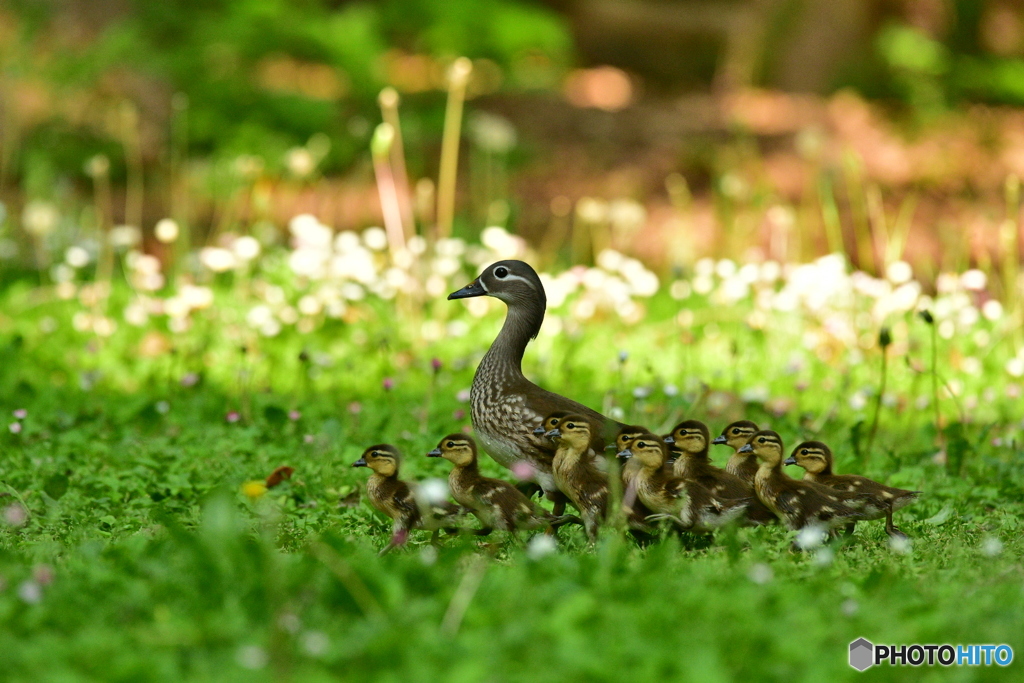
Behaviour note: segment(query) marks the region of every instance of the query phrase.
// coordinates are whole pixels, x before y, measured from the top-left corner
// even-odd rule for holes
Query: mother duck
[[[507,314],[502,328],[477,368],[470,392],[471,416],[473,427],[485,450],[499,463],[510,470],[517,461],[525,461],[533,467],[535,480],[556,504],[556,514],[560,514],[563,498],[558,495],[551,467],[556,448],[550,440],[533,432],[549,414],[560,411],[582,415],[593,423],[591,447],[593,458],[603,453],[605,444],[622,425],[570,399],[537,386],[523,375],[521,364],[527,344],[539,333],[546,310],[546,297],[543,285],[535,270],[524,261],[504,260],[490,265],[472,282],[448,296],[449,300],[486,296],[496,297],[507,305]]]

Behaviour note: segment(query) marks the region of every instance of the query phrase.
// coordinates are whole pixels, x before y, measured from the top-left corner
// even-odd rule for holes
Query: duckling
[[[668,454],[667,448],[660,437],[648,433],[637,437],[629,447],[618,454],[621,458],[638,460],[641,466],[634,481],[640,500],[655,513],[648,520],[669,519],[684,530],[696,533],[709,533],[740,517],[753,497],[727,498],[713,494],[705,487],[694,481],[681,478],[666,472],[664,467]]]
[[[620,473],[623,486],[622,491],[622,505],[630,529],[639,532],[649,532],[653,531],[646,521],[652,512],[638,497],[635,482],[636,477],[641,468],[640,461],[626,458],[620,469]],[[613,450],[617,453],[627,450],[636,438],[650,432],[646,427],[635,425],[626,425],[621,428],[615,438],[615,442],[606,446],[606,450]]]
[[[485,529],[496,529],[514,533],[520,529],[537,529],[547,527],[556,527],[570,522],[583,523],[579,518],[571,515],[556,516],[537,506],[513,485],[503,480],[482,476],[479,471],[477,446],[472,438],[460,433],[454,433],[443,438],[435,449],[427,453],[427,457],[442,457],[452,462],[454,466],[449,475],[449,488],[456,501],[473,512]]]
[[[730,423],[723,431],[721,435],[712,440],[712,444],[726,444],[734,449],[734,453],[727,462],[726,471],[738,477],[749,485],[753,485],[759,466],[756,456],[748,453],[743,454],[737,453],[749,440],[751,436],[759,430],[757,424],[747,419]]]
[[[796,531],[817,527],[830,530],[835,527],[860,518],[862,513],[857,509],[864,502],[862,497],[808,481],[794,480],[783,472],[783,441],[775,431],[762,430],[755,433],[747,444],[738,449],[740,454],[753,453],[760,463],[754,482],[754,489],[759,499],[770,508],[788,529]]]
[[[470,401],[472,424],[484,450],[500,464],[511,470],[517,461],[526,461],[534,467],[536,480],[555,503],[556,515],[564,505],[564,498],[560,496],[552,474],[552,463],[556,449],[550,440],[534,432],[546,417],[557,411],[569,412],[586,417],[593,426],[587,456],[598,461],[606,443],[621,425],[575,401],[537,386],[523,375],[521,364],[527,345],[539,333],[546,310],[546,296],[543,284],[535,270],[527,263],[517,260],[504,260],[488,265],[474,281],[448,296],[449,300],[483,296],[496,297],[507,305],[507,314],[502,328],[477,368],[471,388]]]
[[[439,530],[456,526],[463,510],[448,501],[421,505],[410,486],[399,478],[400,451],[390,444],[379,444],[366,449],[361,457],[353,463],[351,467],[369,467],[373,472],[367,483],[367,495],[373,507],[393,519],[393,530],[390,542],[379,554],[383,555],[406,542],[410,529],[426,529],[434,532],[432,540],[436,542]]]
[[[796,447],[789,458],[784,461],[786,465],[795,464],[805,469],[804,480],[842,491],[870,495],[869,501],[864,509],[864,520],[886,519],[885,530],[890,537],[907,538],[905,534],[893,525],[893,512],[902,508],[915,500],[922,492],[901,489],[882,484],[862,476],[850,474],[841,475],[833,473],[833,454],[827,445],[818,441],[807,441]],[[847,526],[847,533],[852,532],[855,522]]]
[[[687,420],[678,424],[664,440],[669,446],[670,455],[674,454],[673,474],[677,477],[697,482],[709,490],[711,494],[729,499],[742,498],[749,498],[750,502],[745,512],[746,522],[750,525],[774,524],[778,520],[772,511],[757,499],[752,487],[737,476],[712,464],[708,456],[709,446],[711,442],[709,429],[705,424],[697,420]]]
[[[558,446],[552,464],[552,474],[557,487],[580,511],[589,540],[593,542],[597,540],[598,525],[607,515],[609,489],[607,476],[595,467],[588,455],[592,438],[590,421],[583,415],[571,414],[562,418],[560,424],[545,434]]]

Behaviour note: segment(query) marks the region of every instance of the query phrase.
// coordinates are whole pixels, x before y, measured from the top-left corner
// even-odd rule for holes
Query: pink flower
[[[471,394],[469,389],[463,389],[458,392],[456,396],[457,400],[464,403],[469,401]]]
[[[19,434],[22,430],[22,426],[20,422],[14,422],[9,425],[9,431],[13,434]]]
[[[308,434],[304,435],[303,440],[305,444],[312,444],[314,441],[314,436],[311,434]]]
[[[533,479],[536,471],[532,464],[523,460],[519,460],[514,462],[511,469],[513,475],[520,481],[525,481]]]
[[[393,389],[394,385],[394,379],[388,377],[383,380],[383,387],[385,391],[389,391]]]
[[[358,415],[362,410],[361,404],[357,401],[352,401],[348,406],[348,412],[353,415]]]
[[[464,409],[458,409],[453,412],[453,419],[459,421],[463,420],[466,414]]]
[[[431,361],[431,367],[435,373],[442,369],[442,361],[438,358],[434,357]]]
[[[237,423],[240,419],[240,414],[236,411],[231,411],[227,413],[225,418],[228,423]]]
[[[289,411],[288,416],[290,420],[294,421],[298,421],[301,417],[301,412],[297,410],[293,409],[293,410]]]
[[[198,383],[199,379],[198,374],[194,373],[187,373],[181,378],[180,382],[182,386],[186,387],[190,387],[194,386]]]
[[[16,419],[21,420],[25,419],[28,413],[26,409],[20,408],[22,409],[17,409],[13,411],[13,415]]]
[[[33,568],[33,579],[42,586],[47,586],[53,583],[55,576],[53,568],[45,564],[40,564]]]

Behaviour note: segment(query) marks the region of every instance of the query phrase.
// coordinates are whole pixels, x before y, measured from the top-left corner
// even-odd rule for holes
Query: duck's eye
[[[733,429],[732,432],[732,434],[737,435],[741,432],[740,431],[739,429]]]
[[[570,423],[565,426],[569,429],[575,429],[576,427],[577,426],[573,423]]]
[[[804,450],[801,450],[801,454],[804,455],[806,455],[810,452],[806,449],[802,449]]]
[[[760,437],[758,440],[759,443],[765,443],[766,441],[767,440],[763,437]]]
[[[497,278],[501,279],[505,278],[508,274],[508,269],[503,266],[499,266],[494,270],[494,274]]]
[[[455,442],[453,441],[449,441],[446,443],[446,447],[448,448],[452,448],[455,446]]]

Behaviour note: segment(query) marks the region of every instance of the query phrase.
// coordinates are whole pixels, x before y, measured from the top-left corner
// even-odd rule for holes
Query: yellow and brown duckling
[[[571,414],[562,418],[560,424],[545,434],[557,445],[552,465],[552,473],[556,486],[578,508],[590,541],[596,541],[599,524],[607,515],[609,491],[607,475],[596,467],[589,456],[592,434],[591,424],[584,415]]]
[[[454,465],[449,475],[449,489],[454,499],[472,512],[486,529],[495,529],[514,533],[521,529],[539,529],[547,527],[556,527],[569,522],[583,523],[580,519],[571,515],[555,516],[532,502],[512,484],[502,480],[483,476],[479,473],[477,445],[472,438],[460,433],[453,433],[442,439],[436,448],[428,453],[428,457],[443,457]]]
[[[673,470],[674,476],[697,482],[709,490],[712,495],[727,499],[746,498],[751,500],[745,512],[746,521],[752,525],[772,524],[778,521],[774,513],[757,498],[751,485],[735,475],[714,465],[709,458],[709,448],[711,441],[709,429],[704,423],[697,420],[686,420],[675,426],[672,431],[664,440],[669,447],[670,456],[675,455]]]
[[[837,474],[833,472],[834,460],[832,452],[826,444],[818,441],[807,441],[796,447],[789,458],[784,461],[787,465],[795,464],[805,469],[804,481],[814,482],[841,491],[865,495],[869,498],[863,510],[865,520],[886,519],[885,530],[888,535],[899,538],[906,538],[905,534],[894,526],[892,518],[893,512],[902,508],[915,500],[922,492],[902,489],[885,485],[859,475],[847,474]],[[852,531],[852,527],[848,527],[848,531]]]
[[[625,513],[628,526],[633,530],[648,532],[652,530],[646,520],[653,512],[640,501],[636,491],[635,480],[642,466],[638,460],[626,459],[621,465],[620,472],[622,484],[622,506]],[[625,425],[619,431],[613,444],[606,445],[606,451],[620,453],[628,449],[635,439],[650,432],[648,428],[638,425]]]
[[[727,463],[725,470],[738,477],[752,487],[759,467],[758,459],[751,453],[739,453],[739,451],[759,429],[757,424],[748,420],[741,420],[729,424],[718,437],[712,440],[712,444],[725,444],[733,448],[734,452]]]
[[[753,453],[760,463],[753,487],[760,501],[771,509],[788,529],[796,531],[817,527],[830,530],[837,526],[862,518],[862,513],[859,509],[865,502],[861,496],[840,491],[808,481],[796,480],[783,473],[783,441],[775,431],[762,430],[755,433],[746,445],[740,448],[739,453]]]
[[[650,520],[669,519],[682,529],[696,533],[709,533],[742,516],[752,497],[730,498],[712,494],[708,489],[694,481],[675,476],[664,468],[669,453],[662,439],[652,434],[645,434],[635,438],[629,448],[619,452],[619,457],[629,460],[636,459],[641,465],[634,481],[639,499],[653,512]]]
[[[411,486],[399,478],[400,452],[396,447],[388,444],[379,444],[366,449],[361,457],[353,463],[352,467],[369,467],[373,473],[367,482],[366,490],[368,499],[375,508],[393,520],[393,530],[391,540],[380,554],[384,554],[397,546],[402,545],[407,541],[409,531],[413,529],[425,529],[434,531],[434,541],[440,528],[452,528],[458,525],[462,509],[448,501],[419,502]]]
[[[552,463],[556,449],[550,440],[535,432],[546,417],[557,411],[582,415],[594,426],[588,450],[591,458],[601,458],[606,442],[620,425],[576,401],[544,389],[529,381],[522,372],[521,364],[528,342],[539,334],[546,310],[546,296],[541,278],[529,264],[518,260],[502,260],[487,266],[475,280],[447,297],[451,300],[482,296],[496,297],[507,305],[507,313],[502,328],[477,368],[470,391],[470,409],[473,427],[483,449],[500,464],[511,470],[520,460],[529,463],[535,470],[534,478],[556,504],[556,513],[562,503],[552,473]]]

